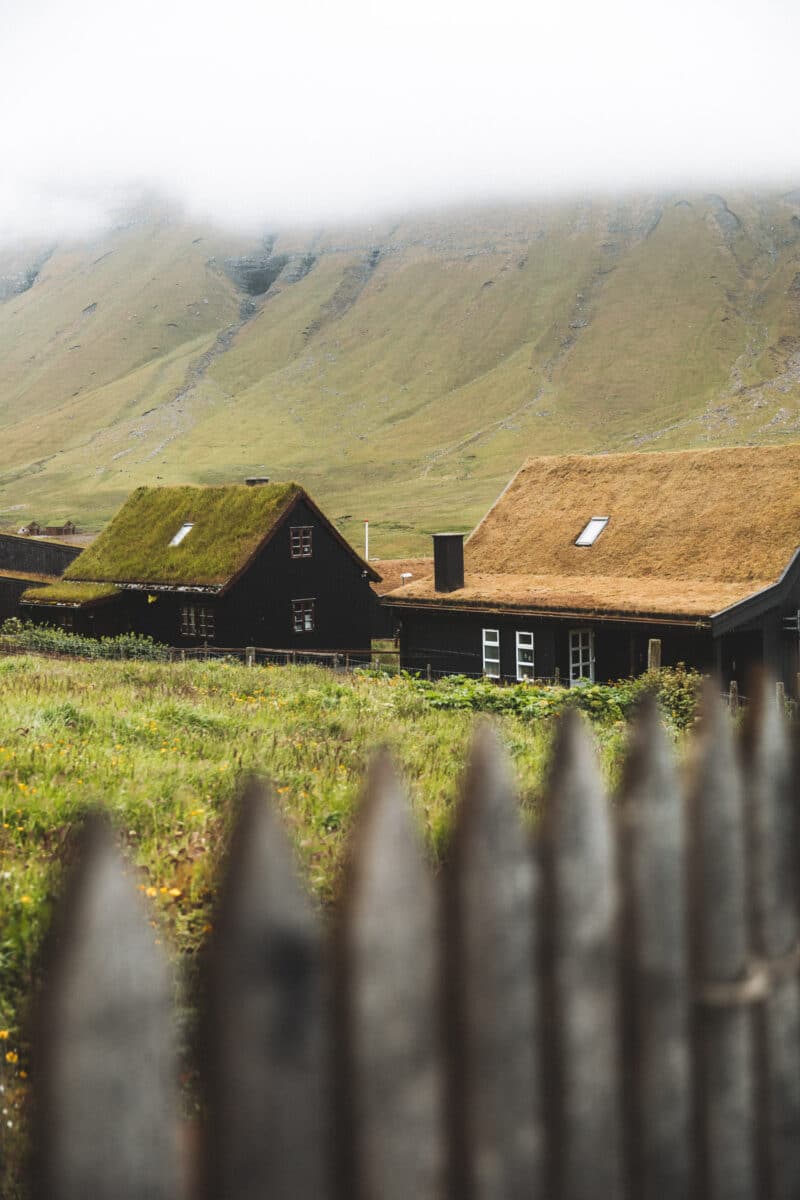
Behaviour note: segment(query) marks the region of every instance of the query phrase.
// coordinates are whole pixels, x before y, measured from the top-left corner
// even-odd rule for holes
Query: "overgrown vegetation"
[[[445,854],[455,797],[476,712],[492,713],[515,765],[525,820],[535,823],[556,714],[571,703],[591,719],[608,784],[617,781],[630,710],[644,687],[656,685],[668,725],[677,737],[693,717],[698,677],[681,669],[645,681],[567,690],[523,685],[506,688],[457,677],[437,682],[368,669],[344,676],[319,667],[247,667],[231,662],[164,663],[147,659],[162,651],[144,639],[113,639],[130,647],[130,661],[79,661],[19,654],[0,658],[0,853],[3,865],[0,880],[0,1072],[8,1115],[0,1131],[0,1156],[11,1173],[18,1151],[17,1128],[24,1108],[28,1054],[24,1031],[24,1001],[35,981],[38,948],[72,852],[74,829],[87,811],[98,806],[109,813],[138,872],[138,884],[187,978],[212,925],[218,868],[242,777],[255,770],[269,777],[311,892],[323,907],[335,896],[343,850],[370,755],[378,744],[388,744],[406,778],[420,833],[433,865]],[[63,651],[65,642],[82,644],[59,631],[22,627],[10,635],[31,647]],[[0,1194],[15,1196],[9,1174]],[[103,642],[92,642],[101,659]]]
[[[73,634],[54,626],[40,625],[15,618],[8,618],[0,628],[0,646],[6,653],[11,652],[63,655],[76,658],[92,659],[167,661],[170,656],[169,648],[153,641],[149,636],[132,633],[110,637],[96,638]]]

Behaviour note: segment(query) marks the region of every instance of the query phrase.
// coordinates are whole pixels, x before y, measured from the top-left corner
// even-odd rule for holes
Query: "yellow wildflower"
[[[5,1056],[5,1061],[9,1063],[14,1064],[18,1062],[18,1054],[14,1051],[8,1051]]]

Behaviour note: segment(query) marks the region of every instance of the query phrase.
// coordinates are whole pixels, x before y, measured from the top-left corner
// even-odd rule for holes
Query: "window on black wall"
[[[314,598],[304,598],[291,600],[292,612],[292,620],[293,632],[298,633],[313,632],[316,626],[316,602]]]
[[[182,636],[207,640],[213,640],[215,636],[215,617],[214,610],[208,606],[192,605],[182,605],[180,611],[180,631]]]
[[[292,526],[290,529],[290,552],[292,558],[308,558],[312,556],[312,539],[313,527],[309,526]]]

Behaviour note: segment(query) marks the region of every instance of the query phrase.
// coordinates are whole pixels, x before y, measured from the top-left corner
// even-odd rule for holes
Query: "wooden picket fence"
[[[604,794],[589,735],[574,712],[560,726],[544,811],[533,847],[522,828],[510,770],[489,727],[477,731],[446,869],[432,877],[401,785],[384,757],[373,764],[339,911],[330,935],[296,880],[286,838],[260,784],[248,787],[231,848],[208,974],[206,1058],[202,1065],[209,1120],[188,1154],[181,1150],[172,1025],[172,983],[134,879],[107,830],[93,823],[86,829],[80,863],[61,909],[37,1034],[36,1195],[49,1200],[173,1200],[191,1194],[218,1200],[714,1200],[786,1200],[800,1196],[800,996],[798,990],[798,771],[791,737],[775,703],[751,704],[740,743],[718,696],[709,704],[691,770],[679,772],[654,708],[644,711],[635,729],[620,794],[611,805]]]

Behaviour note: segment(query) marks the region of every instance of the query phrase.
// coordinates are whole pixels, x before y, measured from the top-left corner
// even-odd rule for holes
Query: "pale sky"
[[[152,187],[203,216],[253,228],[402,211],[421,206],[603,190],[735,185],[800,186],[797,83],[800,13],[798,0],[674,0],[657,6],[644,0],[548,0],[547,5],[519,0],[341,0],[338,4],[312,0],[270,4],[268,0],[0,0],[0,236],[79,229],[95,222],[133,188]]]

